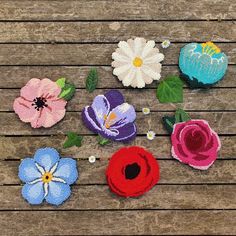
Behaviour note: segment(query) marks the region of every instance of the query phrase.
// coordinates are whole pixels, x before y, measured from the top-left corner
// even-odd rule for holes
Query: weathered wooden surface
[[[167,0],[123,0],[119,1],[93,0],[55,0],[51,1],[41,0],[30,1],[2,0],[0,4],[0,177],[0,235],[91,235],[112,234],[129,235],[133,234],[212,235],[236,234],[235,220],[236,216],[236,102],[236,2],[232,0],[203,0],[199,1]],[[210,90],[190,90],[186,83],[184,90],[184,104],[160,104],[156,98],[157,81],[139,91],[125,88],[112,73],[111,62],[111,54],[116,49],[118,41],[127,39],[135,36],[139,36],[157,41],[157,46],[165,55],[162,70],[162,78],[174,74],[179,75],[178,60],[180,48],[188,42],[200,42],[212,40],[229,56],[229,65],[226,77]],[[71,198],[60,207],[53,207],[47,204],[40,206],[30,206],[20,195],[22,184],[18,177],[18,167],[21,159],[33,155],[36,149],[45,146],[55,147],[64,156],[71,156],[77,159],[80,174],[80,178],[72,188]],[[171,144],[170,139],[161,122],[162,115],[172,115],[177,106],[188,110],[192,118],[208,120],[212,128],[219,133],[222,146],[217,159],[213,166],[206,171],[195,170],[174,160],[170,153]],[[13,112],[12,105],[15,98],[19,96],[21,87],[32,77],[42,78],[47,77],[55,81],[60,77],[66,77],[77,86],[77,91],[73,100],[68,103],[66,116],[59,124],[49,129],[32,129],[29,124],[23,124]],[[80,113],[83,107],[90,104],[95,96],[113,88],[120,89],[128,102],[135,106],[137,114],[138,137],[129,144],[115,143],[102,147],[97,144],[96,137],[83,126]],[[104,174],[110,157],[117,149],[128,145],[137,145],[145,147],[153,153],[159,162],[161,173],[160,182],[149,192],[138,198],[120,198],[110,192]],[[97,67],[100,78],[98,88],[90,95],[85,89],[85,79],[90,69]],[[84,138],[82,148],[62,149],[68,131],[79,132]],[[146,136],[147,130],[153,130],[157,135],[153,141],[147,141]],[[173,44],[167,49],[162,49],[160,43],[167,38]],[[142,107],[149,107],[152,111],[147,117],[141,111]],[[93,154],[99,159],[93,164],[89,163],[87,158]],[[143,99],[135,99],[141,95]]]
[[[213,20],[236,19],[236,14],[235,10],[236,6],[235,2],[231,0],[202,0],[200,3],[193,0],[186,1],[182,0],[177,1],[175,0],[169,0],[168,3],[164,0],[157,1],[153,0],[144,1],[140,0],[124,0],[114,1],[111,5],[109,0],[82,0],[78,1],[74,0],[66,1],[68,0],[54,1],[38,0],[33,2],[29,0],[14,1],[2,0],[1,3],[0,19],[9,21],[16,20],[40,21],[57,20],[59,21],[64,20],[139,20],[190,20],[194,19],[201,20]]]

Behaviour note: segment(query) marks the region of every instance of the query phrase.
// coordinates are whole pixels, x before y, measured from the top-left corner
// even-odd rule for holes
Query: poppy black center
[[[134,164],[127,165],[125,168],[125,175],[126,179],[133,179],[137,177],[139,175],[141,167],[140,169],[140,166],[136,163],[132,163]]]
[[[33,101],[35,103],[32,103],[32,107],[33,105],[35,109],[39,111],[41,109],[39,108],[43,108],[49,106],[45,103],[48,101],[44,98],[40,97],[36,97]]]

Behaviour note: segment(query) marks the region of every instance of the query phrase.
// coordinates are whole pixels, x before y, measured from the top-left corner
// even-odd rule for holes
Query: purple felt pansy
[[[135,138],[137,131],[136,125],[134,123],[136,116],[135,110],[133,106],[127,103],[125,103],[123,95],[119,91],[115,90],[111,90],[103,95],[99,95],[95,97],[91,106],[87,106],[83,109],[82,114],[82,118],[87,128],[103,137],[103,138],[110,139],[114,141],[129,141]]]

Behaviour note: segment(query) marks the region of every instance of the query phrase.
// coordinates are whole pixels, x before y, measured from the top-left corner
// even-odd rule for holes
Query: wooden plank
[[[114,209],[116,210],[139,209],[215,209],[236,209],[236,197],[233,197],[235,192],[235,185],[160,185],[155,187],[149,192],[138,198],[122,198],[115,195],[110,192],[108,186],[72,186],[72,193],[70,199],[59,208],[61,209],[72,210],[89,210],[93,209],[108,210]],[[22,198],[21,194],[22,186],[0,186],[0,210],[52,210],[56,208],[45,203],[39,206],[33,206],[29,204]],[[10,199],[9,196],[13,196]]]
[[[36,129],[31,128],[30,124],[25,123],[21,122],[15,113],[8,113],[2,112],[0,116],[0,135],[53,135],[64,134],[70,131],[78,132],[82,135],[92,134],[84,125],[81,119],[81,114],[76,112],[67,112],[63,120],[56,125],[51,128],[46,129],[42,128]],[[204,119],[208,121],[210,125],[214,130],[220,134],[236,134],[236,125],[235,112],[189,112],[190,116],[195,119]],[[152,130],[158,135],[167,134],[167,132],[164,128],[161,120],[164,115],[173,115],[173,112],[152,112],[147,116],[140,112],[138,112],[136,122],[138,129],[138,134],[142,135],[146,135],[148,130]]]
[[[236,184],[236,175],[235,171],[236,165],[236,160],[216,160],[213,166],[206,171],[196,170],[186,165],[184,165],[173,159],[174,160],[158,160],[160,167],[160,173],[161,175],[159,183],[162,184]],[[103,159],[92,164],[87,160],[78,160],[78,168],[80,173],[80,177],[76,184],[83,184],[81,185],[90,184],[106,184],[105,171],[108,165],[108,160]],[[19,184],[21,183],[18,177],[18,167],[21,161],[0,161],[0,185],[7,184]],[[30,157],[30,154],[26,155]]]
[[[159,0],[158,2],[154,0],[145,1],[135,0],[122,0],[110,3],[108,0],[91,1],[83,0],[78,1],[74,0],[68,1],[64,0],[58,1],[54,1],[38,0],[33,2],[28,0],[14,1],[2,0],[1,3],[0,20],[70,20],[181,20],[185,19],[190,20],[201,19],[205,20],[216,19],[236,19],[235,6],[236,8],[235,2],[230,0],[224,0],[226,1],[219,0],[215,1],[211,0],[202,0],[200,5],[195,0],[186,1],[181,1],[169,0],[167,5],[165,0]]]
[[[165,111],[174,110],[181,105],[185,110],[229,110],[236,111],[236,105],[235,101],[236,97],[236,89],[215,89],[217,88],[209,90],[192,90],[188,89],[184,90],[184,99],[183,103],[160,103],[156,97],[156,89],[147,89],[143,90],[135,89],[137,90],[131,89],[119,90],[124,96],[127,102],[131,104],[135,107],[136,111],[142,111],[142,107],[150,107],[154,111]],[[97,89],[92,93],[88,93],[85,89],[78,89],[73,98],[68,104],[67,109],[69,111],[82,111],[84,107],[91,104],[93,100],[96,95],[103,94],[108,91]],[[0,111],[13,111],[12,105],[15,99],[20,96],[20,90],[4,89],[0,89]],[[142,99],[136,99],[141,95]]]
[[[152,211],[147,210],[143,211],[71,211],[67,212],[47,211],[27,211],[1,212],[0,216],[1,228],[1,233],[4,235],[14,235],[16,231],[18,235],[24,235],[28,234],[33,235],[110,235],[135,235],[133,234],[151,235],[170,234],[175,235],[179,234],[192,235],[190,234],[207,235],[220,234],[225,235],[236,234],[236,227],[235,223],[236,211],[227,210],[217,211],[192,210],[188,211],[184,210],[180,211],[174,210],[168,211],[162,210]]]
[[[0,47],[0,65],[78,65],[110,65],[112,60],[111,56],[117,47],[117,44],[4,44],[4,46]],[[165,56],[164,65],[177,65],[180,48],[186,44],[180,43],[174,43],[166,50],[160,48],[161,53],[164,51]],[[236,64],[236,43],[218,43],[217,45],[228,55],[229,64]]]
[[[104,42],[116,42],[136,36],[140,36],[157,42],[161,42],[168,38],[172,42],[193,42],[191,41],[199,42],[206,41],[229,42],[236,37],[236,25],[233,21],[217,22],[213,21],[209,22],[202,22],[199,25],[199,21],[182,22],[175,22],[171,21],[163,22],[118,22],[102,22],[38,22],[34,23],[28,22],[0,23],[0,42],[6,43],[10,42],[19,43],[29,43],[66,42]],[[161,34],[157,34],[157,32],[161,32]],[[142,28],[142,34],[140,31]]]
[[[93,68],[97,68],[99,79],[98,88],[123,88],[122,83],[112,73],[113,69],[109,66],[100,66],[96,67],[92,66],[0,66],[0,88],[20,88],[24,86],[31,78],[42,78],[46,77],[51,79],[55,81],[61,77],[66,77],[70,81],[74,83],[77,88],[85,88],[85,81],[90,69]],[[214,86],[217,87],[236,87],[236,82],[235,78],[236,70],[236,65],[229,65],[227,72],[224,79]],[[163,79],[168,75],[179,75],[179,70],[177,66],[163,66],[161,74]],[[156,88],[158,85],[154,82],[146,87],[150,88]]]
[[[100,146],[97,142],[97,138],[93,136],[88,136],[84,137],[83,143],[80,148],[74,147],[66,149],[63,148],[63,144],[66,139],[65,135],[56,135],[58,136],[36,137],[25,136],[21,137],[0,137],[0,147],[1,153],[0,158],[1,160],[14,159],[20,159],[32,154],[39,148],[48,146],[56,148],[62,156],[71,156],[77,159],[83,159],[87,158],[92,155],[95,155],[100,158],[105,159],[110,158],[111,154],[118,150],[120,148],[126,146],[141,146],[145,148],[151,152],[159,159],[172,159],[170,149],[171,151],[171,143],[169,137],[157,137],[151,142],[145,137],[138,136],[135,140],[127,144],[119,143],[114,142],[106,146]],[[220,136],[221,143],[221,147],[220,151],[218,155],[218,159],[236,159],[236,144],[236,136]]]

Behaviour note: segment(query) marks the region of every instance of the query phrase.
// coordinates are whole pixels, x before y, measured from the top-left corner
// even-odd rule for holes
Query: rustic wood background
[[[0,181],[0,235],[73,235],[96,234],[214,234],[236,234],[236,74],[236,0],[230,0],[157,0],[132,0],[110,1],[101,0],[59,1],[0,0],[0,7]],[[229,56],[229,68],[224,80],[210,90],[191,90],[186,86],[184,90],[184,104],[161,104],[155,99],[156,83],[143,90],[124,89],[119,81],[112,76],[111,55],[120,40],[125,40],[134,36],[142,36],[156,41],[158,48],[164,39],[168,39],[173,43],[168,49],[164,50],[165,58],[162,75],[178,74],[178,56],[180,48],[187,43],[213,40]],[[96,137],[83,126],[80,117],[81,109],[92,101],[94,96],[111,88],[121,89],[130,104],[135,105],[138,114],[137,121],[139,129],[138,137],[132,144],[144,146],[155,154],[159,161],[161,169],[161,181],[150,192],[136,199],[126,199],[115,196],[110,192],[106,184],[104,173],[110,155],[123,145],[115,143],[105,147],[99,147],[96,143]],[[20,159],[33,155],[36,149],[45,146],[56,147],[64,156],[71,155],[78,159],[80,178],[75,186],[70,199],[63,205],[57,208],[44,204],[40,206],[31,206],[24,201],[20,194],[22,186],[17,176]],[[178,105],[190,112],[192,118],[202,118],[208,120],[211,126],[219,133],[222,145],[218,160],[208,171],[198,171],[181,164],[171,158],[169,137],[161,124],[162,114],[172,114]],[[51,129],[31,129],[29,125],[21,122],[12,110],[13,101],[19,94],[19,90],[32,77],[47,77],[55,80],[63,75],[76,84],[77,92],[73,100],[69,102],[67,114],[63,121]],[[76,131],[85,136],[83,146],[79,148],[62,149],[66,131]],[[90,95],[85,89],[85,77],[91,67],[97,67],[100,77],[99,88]],[[156,139],[151,142],[146,139],[145,134],[150,128],[157,133]],[[141,112],[142,107],[151,107],[152,113],[148,116],[144,116]],[[95,155],[101,159],[94,164],[88,162],[89,155]],[[141,93],[142,99],[137,98]]]

